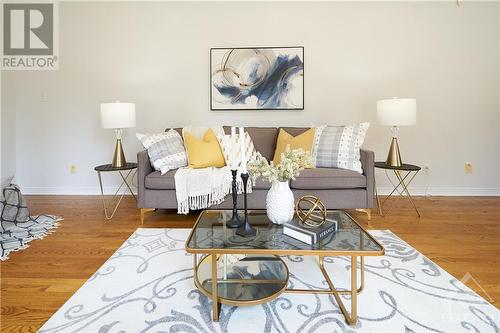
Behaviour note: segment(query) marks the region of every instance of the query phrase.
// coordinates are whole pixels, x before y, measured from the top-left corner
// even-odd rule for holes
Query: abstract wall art
[[[210,90],[211,110],[304,110],[304,47],[260,47],[258,48],[211,48],[210,53],[210,61],[211,85]]]

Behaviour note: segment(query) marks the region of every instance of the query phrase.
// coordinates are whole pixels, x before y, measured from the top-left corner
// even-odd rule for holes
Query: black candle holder
[[[240,227],[236,230],[236,234],[240,236],[247,237],[255,236],[256,234],[256,230],[250,225],[248,221],[247,200],[247,185],[249,177],[249,173],[243,173],[242,172],[241,177],[243,181],[244,197],[244,218],[243,222]]]
[[[233,201],[232,216],[231,220],[230,220],[225,224],[229,228],[237,228],[241,226],[241,222],[238,218],[237,201],[237,186],[236,179],[238,171],[239,170],[231,170],[232,176],[232,197]]]

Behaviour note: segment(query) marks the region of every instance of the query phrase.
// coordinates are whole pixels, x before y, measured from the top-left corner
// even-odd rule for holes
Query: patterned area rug
[[[211,301],[195,288],[192,276],[192,257],[184,251],[184,244],[189,231],[185,229],[138,229],[115,254],[66,302],[42,328],[41,332],[297,332],[499,332],[500,311],[466,286],[389,231],[371,231],[386,248],[386,255],[382,257],[367,257],[366,262],[366,288],[358,297],[358,323],[354,326],[347,325],[333,297],[326,295],[311,295],[283,294],[272,302],[258,306],[240,307],[222,306],[221,319],[218,323],[211,322]],[[284,258],[291,271],[290,282],[294,288],[324,288],[326,284],[319,270],[317,260],[312,257],[297,257],[289,256]],[[350,263],[347,258],[328,259],[327,267],[337,287],[348,288]],[[349,305],[349,297],[345,296],[345,303]]]
[[[26,249],[29,245],[28,243],[36,239],[41,239],[58,227],[62,218],[51,215],[44,215],[30,216],[26,202],[18,186],[14,184],[10,184],[1,191],[0,200],[0,261],[8,260],[9,253]]]

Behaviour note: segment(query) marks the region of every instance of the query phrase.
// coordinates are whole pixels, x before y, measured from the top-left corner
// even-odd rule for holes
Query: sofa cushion
[[[172,170],[162,175],[161,175],[159,171],[155,171],[146,176],[145,181],[145,186],[147,189],[164,190],[175,190],[175,174],[176,170]],[[251,188],[258,190],[269,190],[272,184],[260,178],[256,180],[256,184]]]
[[[245,131],[248,132],[253,142],[255,148],[257,152],[258,152],[269,161],[273,159],[275,150],[278,133],[278,129],[274,127],[245,127]],[[226,134],[230,134],[231,128],[230,126],[224,126],[224,130]]]
[[[310,127],[282,127],[278,128],[281,129],[285,130],[288,133],[293,136],[297,136],[305,132],[310,129],[312,128]]]
[[[241,148],[240,135],[238,134],[235,135],[234,148],[232,138],[230,134],[218,134],[217,137],[219,141],[224,157],[226,164],[232,168],[237,167],[241,162]],[[248,132],[245,132],[244,138],[244,142],[245,160],[248,163],[250,160],[255,159],[256,151],[252,140]]]
[[[275,165],[279,164],[281,161],[281,154],[285,153],[288,147],[290,150],[296,149],[302,149],[307,152],[311,153],[314,139],[315,135],[315,130],[316,129],[312,128],[296,136],[291,135],[285,130],[281,128],[278,135],[275,153],[274,156],[273,161]]]
[[[155,171],[151,173],[145,177],[145,187],[149,189],[170,190],[175,190],[175,182],[174,177],[177,170],[170,170],[162,176],[159,171]]]
[[[366,122],[350,126],[328,126],[318,129],[319,135],[316,153],[313,157],[316,161],[316,167],[329,168],[340,168],[353,170],[359,173],[363,173],[360,157],[360,148],[364,140],[370,124]]]
[[[366,188],[366,177],[354,171],[345,169],[325,168],[317,168],[315,169],[307,169],[302,171],[296,180],[291,180],[290,187],[293,189],[308,189],[312,190],[319,189]],[[160,171],[155,171],[146,176],[145,183],[145,187],[149,189],[168,190],[175,190],[175,174],[176,170],[172,170],[161,176]],[[270,190],[271,184],[263,179],[259,178],[253,188],[257,190]]]
[[[181,137],[183,136],[182,132],[182,128],[166,128],[165,131],[166,132],[170,130],[171,129],[173,129],[179,133]]]
[[[261,178],[258,178],[255,183],[255,185],[252,184],[252,189],[255,190],[269,190],[271,187],[271,183]]]
[[[187,165],[187,157],[182,137],[176,130],[170,130],[163,133],[151,134],[144,134],[136,133],[136,137],[140,140],[143,146],[147,150],[151,165],[163,174],[167,172]]]
[[[184,130],[184,143],[186,150],[187,158],[190,168],[201,168],[214,167],[219,168],[225,166],[225,159],[219,142],[216,135],[210,127],[205,133],[202,139],[197,138],[190,132]]]
[[[366,188],[366,177],[363,175],[351,170],[331,168],[318,168],[314,169],[308,169],[301,171],[299,176],[296,179],[291,181],[290,186],[293,189],[309,189],[313,190],[320,189],[341,189],[362,188]]]

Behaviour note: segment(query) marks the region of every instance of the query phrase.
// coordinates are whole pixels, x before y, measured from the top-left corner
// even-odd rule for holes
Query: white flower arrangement
[[[259,153],[258,152],[255,160],[249,161],[248,169],[254,184],[257,178],[261,177],[272,183],[279,182],[286,182],[292,179],[293,180],[299,175],[300,171],[312,166],[312,159],[310,153],[305,151],[304,149],[297,149],[291,150],[287,147],[286,151],[281,154],[281,161],[276,166],[272,161],[270,162]]]

